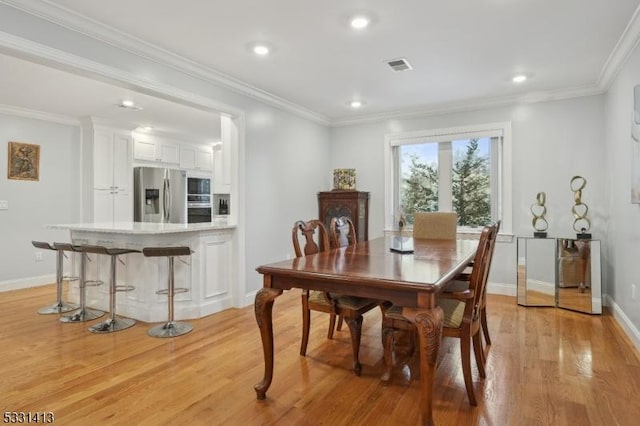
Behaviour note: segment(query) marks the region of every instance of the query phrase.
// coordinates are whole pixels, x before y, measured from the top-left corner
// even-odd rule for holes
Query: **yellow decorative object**
[[[333,190],[356,190],[356,184],[355,169],[333,169]]]

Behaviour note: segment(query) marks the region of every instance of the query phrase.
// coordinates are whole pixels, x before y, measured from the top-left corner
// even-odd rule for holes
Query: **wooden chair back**
[[[413,238],[420,239],[437,239],[452,240],[457,238],[457,214],[454,212],[416,212],[414,215]]]
[[[495,225],[485,226],[482,231],[471,274],[469,288],[474,292],[473,299],[473,303],[467,303],[467,307],[464,314],[473,321],[478,321],[482,303],[486,296],[486,288],[496,240],[497,240],[497,229],[498,225],[494,224]]]
[[[322,222],[314,219],[306,222],[300,220],[295,223],[292,229],[292,239],[294,248],[295,256],[300,257],[317,253],[329,249],[329,241],[327,231]],[[301,247],[301,241],[303,244]]]
[[[488,279],[492,263],[493,256],[497,239],[499,228],[500,230],[501,221],[498,221],[491,226],[490,227],[491,229],[487,238],[487,248],[486,246],[487,253],[485,254],[484,265],[484,269],[482,272],[482,278],[483,282],[478,296],[479,303],[483,309],[486,304],[486,295]]]
[[[335,217],[331,219],[329,232],[332,248],[344,247],[355,244],[357,241],[356,231],[352,220],[347,216],[342,216],[337,218]]]

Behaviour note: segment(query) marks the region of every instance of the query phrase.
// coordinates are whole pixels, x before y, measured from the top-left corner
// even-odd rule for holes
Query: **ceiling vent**
[[[390,60],[386,61],[389,66],[394,70],[396,71],[400,71],[411,70],[412,66],[409,64],[407,60],[403,58],[399,58],[399,59]]]

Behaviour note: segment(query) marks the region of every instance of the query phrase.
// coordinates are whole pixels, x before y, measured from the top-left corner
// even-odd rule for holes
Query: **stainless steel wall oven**
[[[187,180],[187,187],[188,191],[187,198],[187,223],[197,223],[212,222],[212,204],[210,188],[210,178],[189,177]]]

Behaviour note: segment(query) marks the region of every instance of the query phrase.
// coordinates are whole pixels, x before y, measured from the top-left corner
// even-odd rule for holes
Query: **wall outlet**
[[[43,261],[43,253],[38,251],[39,252],[35,252],[35,261]]]
[[[0,210],[8,210],[8,200],[0,200]]]
[[[631,296],[632,300],[636,300],[637,298],[637,286],[633,284],[631,286]]]

